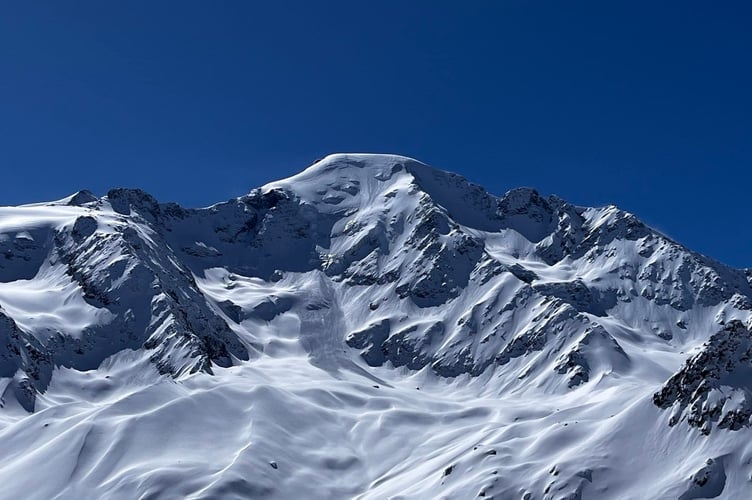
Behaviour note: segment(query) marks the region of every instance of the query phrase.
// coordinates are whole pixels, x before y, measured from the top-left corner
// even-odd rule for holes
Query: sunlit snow
[[[116,189],[99,199],[85,191],[55,202],[0,209],[0,499],[89,498],[454,498],[545,499],[748,498],[752,489],[752,276],[690,251],[615,207],[586,208],[522,187],[499,198],[460,177],[397,155],[340,154],[326,157],[295,176],[253,190],[246,196],[199,210],[159,203],[143,191]]]

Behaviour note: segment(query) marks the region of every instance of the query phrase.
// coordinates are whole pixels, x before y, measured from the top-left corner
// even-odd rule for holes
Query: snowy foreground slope
[[[583,208],[523,187],[498,198],[459,177],[398,155],[330,155],[296,176],[252,190],[249,195],[200,210],[159,203],[141,190],[116,189],[100,199],[85,191],[55,202],[0,209],[0,499],[105,498],[344,498],[651,499],[752,498],[752,271],[735,270],[686,249],[615,207]]]

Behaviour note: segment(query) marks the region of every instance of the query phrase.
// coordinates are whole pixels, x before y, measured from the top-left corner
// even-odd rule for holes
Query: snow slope
[[[200,210],[160,203],[141,190],[117,189],[100,198],[84,191],[52,203],[0,208],[0,461],[0,498],[497,498],[544,499],[747,498],[752,490],[752,276],[688,250],[616,207],[585,208],[521,187],[498,198],[458,176],[398,155],[338,154],[324,158],[297,175],[253,190],[248,195]]]

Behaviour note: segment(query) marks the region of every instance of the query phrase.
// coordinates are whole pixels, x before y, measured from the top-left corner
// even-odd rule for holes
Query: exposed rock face
[[[16,387],[22,387],[24,396],[23,405],[29,409],[33,408],[34,394],[46,390],[55,367],[62,366],[83,370],[95,369],[107,357],[124,349],[144,348],[161,371],[175,376],[200,370],[211,371],[211,365],[230,366],[234,359],[248,359],[248,350],[236,337],[225,322],[205,300],[188,269],[184,267],[152,225],[160,215],[159,205],[149,196],[139,191],[110,191],[110,196],[117,200],[118,210],[129,214],[129,219],[116,219],[100,231],[99,225],[103,218],[94,212],[76,217],[69,226],[37,230],[21,259],[28,263],[37,258],[36,269],[17,277],[24,279],[56,282],[70,294],[70,301],[81,300],[81,307],[90,310],[91,317],[83,327],[67,331],[65,327],[36,329],[17,324],[7,312],[0,310],[0,370],[3,376],[12,376],[18,370]]]
[[[750,375],[752,371],[752,332],[741,321],[736,320],[730,322],[722,329],[710,337],[699,352],[687,360],[686,364],[665,383],[661,390],[653,396],[653,403],[664,409],[673,408],[669,424],[673,426],[684,420],[691,426],[699,428],[705,434],[709,434],[713,425],[734,430],[752,425],[752,387]]]

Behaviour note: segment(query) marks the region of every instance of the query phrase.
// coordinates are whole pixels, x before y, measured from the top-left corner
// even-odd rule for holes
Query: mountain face
[[[458,176],[401,156],[342,154],[326,157],[299,174],[250,191],[248,195],[199,210],[161,203],[141,190],[116,189],[99,198],[85,191],[55,202],[0,209],[0,440],[3,444],[2,498],[514,498],[531,499],[622,498],[746,498],[752,488],[752,276],[690,251],[616,207],[585,208],[521,187],[498,197]]]

